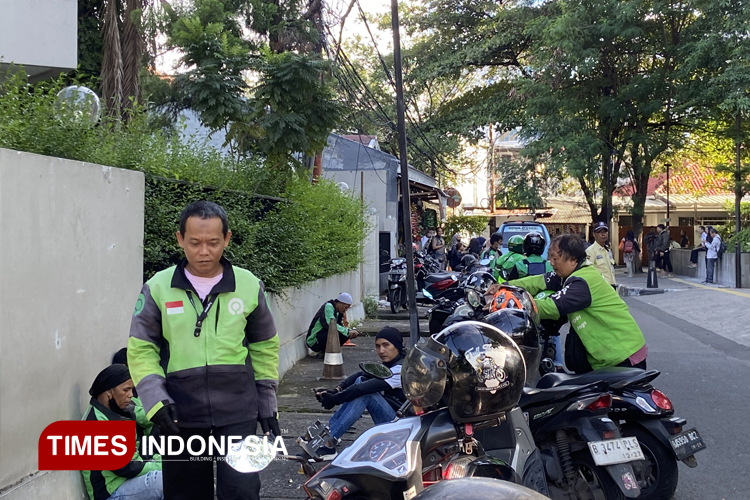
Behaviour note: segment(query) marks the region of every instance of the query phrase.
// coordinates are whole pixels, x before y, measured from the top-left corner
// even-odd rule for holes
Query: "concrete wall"
[[[706,252],[702,252],[698,254],[698,268],[689,268],[691,251],[686,249],[676,249],[671,252],[671,259],[675,274],[680,275],[700,278],[704,280],[706,276],[706,262],[705,260]],[[735,287],[736,283],[735,276],[735,267],[736,258],[733,248],[728,250],[716,263],[714,273],[714,282],[723,285],[731,287]],[[741,253],[741,284],[743,288],[750,288],[750,253]]]
[[[78,5],[76,0],[0,0],[0,63],[0,71],[9,63],[20,64],[33,80],[57,76],[61,73],[75,69],[77,65],[77,23]]]
[[[4,240],[0,248],[0,489],[2,498],[80,498],[82,482],[78,473],[45,473],[15,490],[12,486],[26,476],[37,474],[37,442],[42,429],[55,420],[80,419],[88,399],[88,389],[95,375],[110,362],[112,353],[124,346],[134,302],[142,281],[142,261],[144,176],[136,172],[0,149],[0,232]]]

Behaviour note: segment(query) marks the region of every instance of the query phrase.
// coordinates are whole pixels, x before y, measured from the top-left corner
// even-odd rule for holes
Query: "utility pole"
[[[401,176],[402,215],[407,273],[407,294],[410,323],[410,338],[412,346],[416,345],[419,339],[419,322],[416,301],[412,230],[411,224],[409,175],[407,159],[407,144],[405,126],[405,108],[403,87],[402,64],[400,46],[400,32],[398,12],[398,0],[391,0],[394,61],[394,69],[397,99],[397,123]]]
[[[736,117],[737,135],[735,142],[736,151],[735,166],[735,234],[739,234],[741,230],[741,201],[743,196],[741,164],[741,139],[742,135],[741,124],[741,117],[738,110]],[[736,288],[742,288],[741,271],[741,244],[738,236],[735,243],[735,262]]]
[[[667,202],[667,212],[666,218],[667,226],[670,226],[671,221],[670,218],[670,171],[671,163],[666,163],[666,180]]]

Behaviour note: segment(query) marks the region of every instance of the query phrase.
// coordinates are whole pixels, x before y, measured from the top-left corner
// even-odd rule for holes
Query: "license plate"
[[[678,460],[681,460],[692,455],[698,451],[705,449],[706,447],[701,437],[696,429],[691,429],[669,438],[670,443]]]
[[[636,437],[626,437],[617,439],[589,442],[588,446],[596,465],[603,466],[629,462],[632,461],[643,460],[644,456]]]

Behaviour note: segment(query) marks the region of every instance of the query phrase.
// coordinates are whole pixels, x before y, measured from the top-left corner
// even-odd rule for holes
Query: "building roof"
[[[379,144],[378,139],[376,135],[359,135],[355,134],[353,135],[341,135],[340,137],[359,143],[367,147],[378,150],[381,150]]]
[[[560,209],[554,208],[544,210],[551,215],[547,217],[540,217],[536,220],[545,224],[590,224],[592,221],[590,212],[584,209],[577,208],[567,209]]]
[[[706,195],[711,196],[732,194],[727,185],[727,178],[711,168],[700,165],[694,162],[684,161],[681,166],[671,168],[669,183],[670,195]],[[666,194],[667,190],[667,178],[665,172],[649,179],[647,190],[647,195]],[[617,188],[615,194],[621,196],[631,196],[634,191],[633,183],[628,183]]]

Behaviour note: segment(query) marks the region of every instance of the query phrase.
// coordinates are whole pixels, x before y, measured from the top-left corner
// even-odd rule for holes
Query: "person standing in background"
[[[619,243],[619,249],[623,251],[623,259],[626,265],[628,277],[632,278],[633,276],[634,263],[637,253],[640,252],[640,248],[634,236],[634,232],[632,230],[628,230],[625,238]]]
[[[714,271],[716,262],[718,259],[718,254],[722,239],[713,227],[709,227],[709,236],[712,238],[710,243],[707,248],[706,263],[706,280],[702,282],[705,284],[710,284],[714,283]]]
[[[614,261],[609,244],[609,226],[604,222],[597,222],[594,227],[595,242],[586,249],[586,255],[588,259],[610,285],[615,286],[616,282],[614,274]]]
[[[447,264],[446,260],[446,256],[445,241],[443,237],[442,228],[438,227],[435,235],[432,239],[430,245],[430,254],[440,265],[441,270],[445,270]]]
[[[669,232],[668,228],[663,224],[659,224],[657,227],[656,251],[658,256],[657,263],[657,267],[659,267],[662,273],[662,275],[668,271],[667,277],[673,277],[673,269],[670,256],[670,249],[671,251]]]

